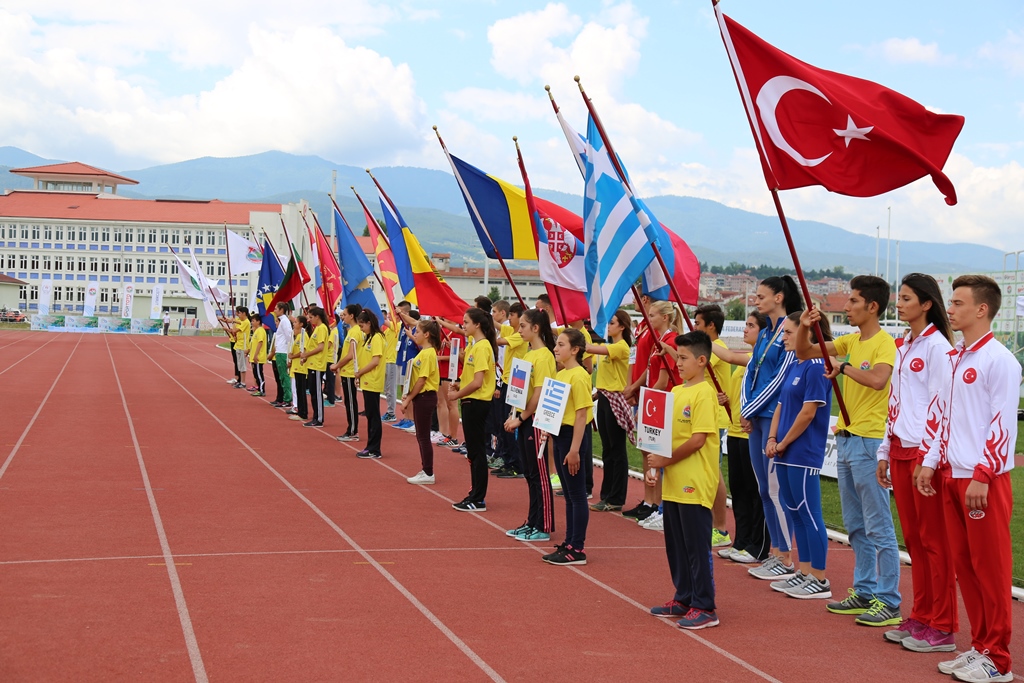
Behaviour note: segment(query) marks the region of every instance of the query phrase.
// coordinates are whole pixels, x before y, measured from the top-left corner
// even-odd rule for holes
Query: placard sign
[[[671,457],[672,451],[672,419],[674,403],[672,393],[660,391],[643,387],[640,394],[637,421],[637,447],[646,452],[665,457]]]
[[[530,386],[532,370],[532,363],[515,357],[511,362],[509,381],[506,394],[506,403],[519,410],[525,410]]]
[[[453,337],[450,341],[450,347],[451,351],[449,367],[449,380],[452,382],[458,382],[459,380],[458,370],[459,364],[459,358],[461,339],[458,337]]]
[[[563,416],[565,412],[570,394],[570,385],[565,382],[558,381],[549,377],[544,379],[533,424],[534,428],[557,435],[561,429]]]

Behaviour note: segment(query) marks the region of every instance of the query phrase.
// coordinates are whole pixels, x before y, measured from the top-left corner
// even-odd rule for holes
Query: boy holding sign
[[[651,487],[658,482],[660,468],[664,468],[663,496],[664,531],[669,567],[676,590],[673,599],[663,605],[651,608],[651,615],[666,617],[682,617],[677,623],[680,628],[694,630],[717,626],[719,621],[715,612],[715,594],[711,553],[712,508],[717,492],[719,476],[718,457],[720,439],[717,424],[718,401],[715,389],[703,379],[711,352],[711,339],[703,331],[677,336],[677,366],[683,383],[673,388],[672,457],[647,455],[646,483]]]

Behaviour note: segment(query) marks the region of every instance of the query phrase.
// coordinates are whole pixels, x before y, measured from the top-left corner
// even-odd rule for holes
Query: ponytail
[[[786,275],[781,276],[774,276],[764,279],[760,284],[766,286],[775,294],[783,293],[783,305],[787,314],[802,311],[804,308],[802,297],[798,287],[792,276]]]
[[[553,351],[555,345],[555,341],[548,316],[546,311],[542,309],[529,309],[523,312],[523,316],[529,326],[538,326],[538,333],[543,343],[549,351]]]
[[[498,350],[496,340],[496,334],[493,323],[493,320],[489,312],[486,312],[479,308],[474,307],[466,310],[466,315],[471,321],[479,326],[484,336],[491,345],[495,358],[497,358]]]

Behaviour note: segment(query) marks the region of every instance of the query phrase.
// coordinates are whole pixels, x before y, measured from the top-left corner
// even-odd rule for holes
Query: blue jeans
[[[876,476],[877,463],[876,454],[881,439],[852,436],[837,436],[839,488],[844,526],[855,554],[854,589],[862,598],[874,597],[891,607],[898,608],[901,603],[899,588],[900,569],[899,552],[895,534],[888,491],[878,484]]]
[[[775,467],[764,454],[772,420],[771,416],[755,417],[751,419],[752,427],[749,440],[750,460],[757,482],[764,513],[765,523],[770,539],[771,546],[779,548],[780,552],[788,552],[790,548],[790,530],[792,526],[791,511],[782,504],[780,499],[778,474]]]

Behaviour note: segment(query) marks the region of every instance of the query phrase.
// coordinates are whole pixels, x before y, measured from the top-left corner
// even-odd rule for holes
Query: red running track
[[[225,385],[229,356],[210,339],[7,332],[0,339],[0,387],[4,415],[0,451],[0,681],[532,681],[553,678],[587,681],[661,680],[782,681],[941,680],[934,665],[949,655],[916,655],[884,642],[879,631],[827,613],[821,601],[800,602],[772,592],[735,564],[715,559],[720,627],[690,634],[645,613],[672,595],[661,536],[610,513],[591,515],[587,567],[551,567],[538,559],[548,548],[507,539],[502,532],[521,523],[527,509],[524,482],[491,479],[487,514],[456,513],[449,506],[468,490],[468,467],[461,456],[438,448],[435,487],[413,487],[403,480],[420,469],[414,436],[385,427],[382,461],[360,461],[353,456],[362,445],[335,442],[343,417],[340,407],[326,410],[327,429],[304,429],[262,401]],[[852,551],[834,543],[828,560],[835,592],[844,593],[852,575]],[[1021,634],[1024,606],[1014,605],[1014,629]],[[1023,663],[1024,647],[1017,637],[1013,655]],[[956,638],[961,650],[970,645],[965,631]],[[560,526],[565,512],[559,498],[555,517]],[[903,593],[910,596],[909,571],[904,572]]]

